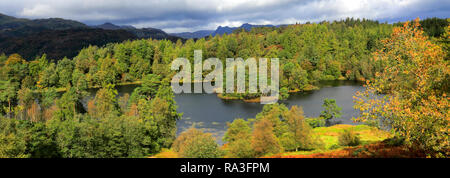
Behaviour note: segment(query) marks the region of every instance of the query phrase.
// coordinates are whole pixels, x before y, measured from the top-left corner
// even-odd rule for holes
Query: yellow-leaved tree
[[[376,74],[375,79],[367,83],[365,92],[358,92],[355,97],[355,107],[361,111],[361,116],[355,119],[358,121],[379,120],[386,125],[389,126],[395,135],[404,138],[406,145],[412,148],[425,151],[429,156],[436,157],[446,157],[449,153],[449,125],[450,121],[449,98],[448,94],[449,88],[449,75],[450,71],[447,60],[445,58],[447,52],[426,37],[419,24],[419,18],[412,23],[407,22],[401,27],[394,28],[393,32],[390,38],[382,41],[384,45],[383,48],[374,53],[375,60],[381,60],[384,66],[384,71]]]

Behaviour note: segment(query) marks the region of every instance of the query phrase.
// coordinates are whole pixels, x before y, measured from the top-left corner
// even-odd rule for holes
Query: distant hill
[[[249,31],[253,28],[262,27],[274,27],[274,25],[254,25],[247,23],[246,23],[238,27],[229,27],[227,26],[223,27],[219,26],[215,32],[211,35],[213,36],[226,34],[230,34],[231,33],[235,30],[240,28],[242,29],[246,29],[244,30]]]
[[[125,30],[132,33],[138,37],[136,38],[149,38],[161,40],[162,39],[177,40],[178,38],[174,36],[172,36],[163,31],[164,30],[153,28],[143,28],[139,29],[132,26],[119,26],[108,22],[101,25],[93,26],[91,27],[98,28],[108,30]]]
[[[54,59],[61,59],[65,57],[71,58],[77,55],[80,50],[90,45],[102,46],[109,43],[120,42],[132,39],[136,39],[137,37],[131,33],[124,30],[114,30],[92,29],[69,29],[67,30],[50,30],[19,37],[8,37],[0,36],[0,53],[10,54],[14,53],[18,53],[26,59],[31,60],[40,55],[46,53],[49,58]]]
[[[1,14],[0,15],[0,34],[3,36],[12,37],[16,37],[25,36],[34,33],[36,33],[48,30],[56,30],[79,29],[86,29],[90,27],[82,23],[75,21],[58,18],[40,19],[32,20],[20,18],[17,18]]]
[[[169,34],[171,35],[187,39],[202,38],[210,35],[216,31],[213,30],[199,30],[201,31],[190,32],[174,33]]]
[[[113,24],[109,22],[106,22],[106,23],[99,25],[95,25],[91,27],[95,28],[99,28],[109,30],[114,30],[123,29],[124,27]]]
[[[249,31],[253,28],[258,27],[274,27],[274,25],[254,25],[247,23],[246,23],[238,27],[232,27],[224,26],[226,27],[219,26],[215,31],[211,30],[204,30],[193,32],[192,32],[172,33],[171,35],[187,39],[196,38],[202,38],[211,35],[213,36],[226,34],[230,34],[235,30],[241,28],[247,30],[245,31]]]
[[[56,59],[61,59],[65,57],[73,58],[79,50],[90,45],[96,45],[101,46],[113,42],[121,42],[126,40],[143,38],[166,39],[173,41],[178,41],[179,37],[172,36],[159,29],[149,28],[138,29],[132,26],[118,26],[111,23],[107,23],[97,26],[89,26],[80,22],[58,18],[40,19],[33,20],[21,18],[17,18],[9,16],[0,13],[0,54],[4,53],[8,55],[14,53],[18,53],[26,59],[31,61],[35,57],[46,53],[49,58]]]

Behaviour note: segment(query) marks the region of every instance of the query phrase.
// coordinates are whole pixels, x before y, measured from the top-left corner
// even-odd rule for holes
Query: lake
[[[217,141],[222,144],[221,139],[226,129],[227,122],[231,122],[237,118],[242,118],[246,119],[255,117],[257,113],[261,112],[264,105],[257,103],[249,103],[239,100],[223,100],[217,97],[216,94],[191,94],[177,94],[174,98],[178,106],[178,112],[184,113],[182,119],[177,122],[177,132],[178,134],[192,126],[203,129],[204,131],[213,133],[218,139]],[[286,104],[289,108],[295,105],[303,107],[304,112],[306,117],[318,117],[322,109],[323,100],[326,98],[335,99],[338,106],[342,108],[342,117],[338,119],[333,119],[332,123],[339,124],[358,124],[352,122],[351,118],[358,116],[358,111],[353,108],[353,97],[357,91],[361,91],[364,89],[360,82],[349,81],[327,81],[320,84],[321,89],[313,91],[295,93],[291,93],[289,99],[279,102]],[[126,93],[131,94],[136,85],[118,86],[119,97]],[[94,91],[91,97],[96,96]]]
[[[179,94],[175,96],[178,107],[178,112],[183,112],[183,119],[177,122],[178,132],[179,133],[190,127],[194,124],[198,128],[202,128],[208,132],[214,133],[217,137],[221,138],[226,130],[226,123],[231,122],[237,118],[242,118],[246,119],[255,117],[257,113],[261,112],[264,105],[257,103],[247,103],[240,100],[223,100],[219,98],[214,94]],[[353,108],[353,97],[357,91],[361,91],[364,89],[360,83],[349,81],[332,81],[328,82],[322,82],[320,90],[297,93],[291,93],[288,100],[279,102],[286,104],[289,108],[295,105],[303,107],[304,112],[306,117],[318,117],[322,109],[323,100],[326,98],[335,99],[338,106],[342,108],[342,117],[338,119],[333,119],[332,123],[350,124],[355,125],[351,119],[358,116],[358,111]]]

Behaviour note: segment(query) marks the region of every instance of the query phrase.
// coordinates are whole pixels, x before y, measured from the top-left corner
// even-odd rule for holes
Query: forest
[[[281,99],[289,98],[289,93],[316,90],[320,81],[335,80],[354,80],[364,82],[366,90],[355,95],[355,107],[362,113],[355,121],[367,123],[374,127],[388,126],[392,135],[388,141],[419,152],[428,157],[447,157],[450,152],[448,138],[450,116],[448,91],[450,70],[448,65],[450,32],[449,20],[436,18],[391,24],[364,19],[348,18],[340,21],[298,24],[276,27],[258,27],[251,30],[237,29],[231,34],[174,42],[167,40],[143,39],[84,48],[74,58],[48,59],[45,54],[34,59],[25,59],[17,54],[0,56],[0,157],[40,158],[47,157],[82,158],[149,157],[164,153],[185,157],[205,158],[210,157],[264,157],[290,151],[330,149],[316,132],[323,127],[322,121],[339,116],[339,108],[333,100],[324,100],[324,112],[316,119],[305,118],[302,107],[287,108],[284,104],[267,105],[255,118],[238,118],[228,125],[224,138],[224,145],[219,145],[211,134],[192,128],[176,136],[176,122],[182,118],[182,113],[178,113],[170,81],[175,72],[170,70],[171,61],[182,56],[193,62],[194,50],[203,50],[203,59],[216,57],[223,61],[227,58],[238,57],[245,59],[251,57],[280,58],[280,91]],[[361,143],[358,137],[352,130],[346,130],[339,134],[339,146],[355,146]],[[219,95],[223,99],[253,100],[258,98],[259,94],[241,93]],[[119,97],[116,85],[140,84],[131,94]],[[90,89],[97,89],[95,96],[84,108],[80,101],[87,96]],[[383,97],[370,97],[383,93]]]

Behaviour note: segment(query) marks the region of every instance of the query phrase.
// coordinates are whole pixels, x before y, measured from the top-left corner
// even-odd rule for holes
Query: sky
[[[0,13],[12,16],[32,19],[56,17],[80,21],[89,25],[96,25],[108,22],[120,25],[132,25],[139,28],[146,27],[160,28],[169,33],[186,32],[201,30],[213,30],[220,26],[228,26],[232,27],[239,26],[244,23],[259,24],[287,24],[339,20],[348,17],[372,19],[382,22],[396,22],[420,18],[435,17],[446,18],[450,17],[450,0],[12,0],[0,0]]]

